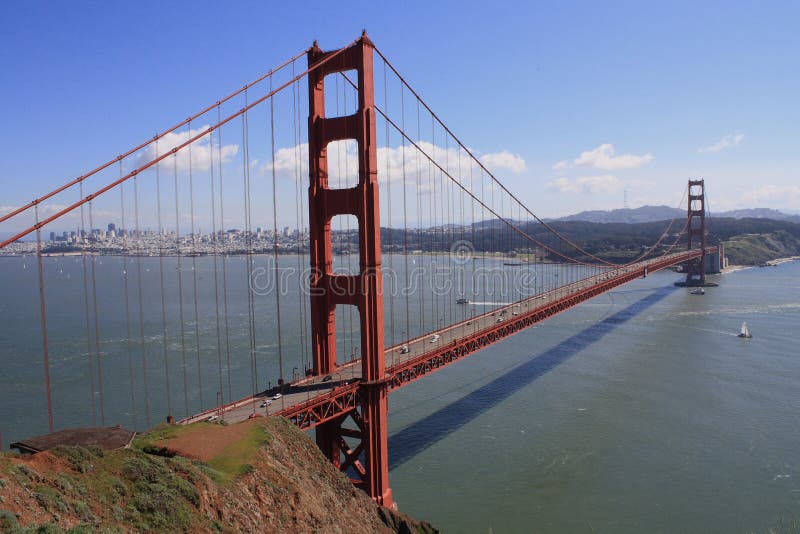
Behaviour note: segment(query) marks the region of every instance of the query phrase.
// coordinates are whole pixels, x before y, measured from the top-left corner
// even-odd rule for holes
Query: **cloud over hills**
[[[652,161],[654,157],[649,153],[639,155],[627,154],[617,155],[613,144],[605,143],[592,150],[581,152],[579,156],[571,161],[565,160],[556,163],[553,168],[558,171],[565,170],[571,167],[587,167],[604,170],[617,170],[638,168]]]

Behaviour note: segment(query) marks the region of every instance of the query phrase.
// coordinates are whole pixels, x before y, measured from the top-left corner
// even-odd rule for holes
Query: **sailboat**
[[[743,338],[752,338],[752,335],[749,330],[745,322],[742,323],[740,334],[739,332],[738,337]]]

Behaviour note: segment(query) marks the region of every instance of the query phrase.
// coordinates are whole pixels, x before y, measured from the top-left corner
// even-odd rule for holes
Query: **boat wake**
[[[738,333],[733,333],[726,331],[722,331],[702,328],[690,327],[684,327],[694,330],[729,336],[737,337]]]

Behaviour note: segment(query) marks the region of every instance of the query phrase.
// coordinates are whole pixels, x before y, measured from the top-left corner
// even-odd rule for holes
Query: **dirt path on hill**
[[[225,426],[221,425],[204,426],[178,437],[156,442],[156,445],[165,447],[181,456],[207,462],[218,456],[229,446],[245,438],[252,426],[260,423],[256,418],[232,425]]]

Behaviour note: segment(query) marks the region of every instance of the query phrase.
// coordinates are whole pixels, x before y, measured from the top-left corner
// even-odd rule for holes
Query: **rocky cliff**
[[[363,532],[438,532],[426,523],[420,523],[394,511],[378,507],[326,461],[311,439],[282,419],[258,418],[233,426],[205,423],[182,427],[162,426],[136,440],[132,448],[110,451],[66,446],[27,457],[7,453],[0,457],[0,532],[292,532],[358,533]]]

